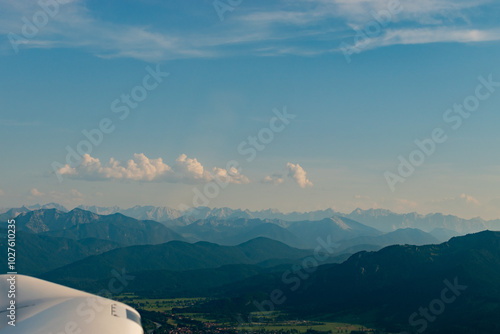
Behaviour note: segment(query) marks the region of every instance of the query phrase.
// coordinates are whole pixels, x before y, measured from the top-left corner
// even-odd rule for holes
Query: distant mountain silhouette
[[[374,236],[365,236],[357,237],[341,242],[337,251],[342,251],[363,245],[379,246],[380,248],[392,245],[402,245],[406,244],[413,245],[418,245],[437,244],[442,242],[429,233],[424,232],[418,229],[405,228],[403,229],[399,229],[385,234]]]
[[[373,209],[365,210],[357,209],[345,216],[352,219],[385,232],[389,232],[401,228],[417,228],[426,232],[430,232],[435,229],[448,229],[459,233],[462,235],[469,233],[473,233],[489,229],[492,230],[500,230],[500,220],[494,220],[488,221],[480,218],[466,219],[461,218],[451,215],[446,215],[438,213],[424,215],[416,213],[400,214],[395,213],[388,210],[378,209]]]
[[[54,209],[45,209],[23,213],[16,217],[16,225],[19,230],[53,236],[79,240],[83,239],[92,238],[111,241],[123,245],[152,244],[158,244],[173,240],[184,240],[181,236],[159,223],[154,221],[142,221],[119,214],[103,216],[79,209],[75,209],[67,213]]]
[[[306,212],[297,212],[283,213],[275,209],[252,211],[243,209],[197,207],[183,211],[163,206],[136,206],[126,209],[115,206],[109,207],[85,206],[81,205],[78,208],[101,215],[106,215],[118,213],[140,220],[153,220],[164,223],[167,227],[188,225],[199,220],[213,219],[228,220],[233,220],[241,218],[246,219],[276,220],[288,222],[307,221],[318,221],[336,216],[345,217],[384,232],[389,232],[403,228],[417,228],[426,232],[431,232],[435,230],[450,230],[459,235],[478,232],[484,230],[500,230],[500,219],[492,220],[485,220],[480,218],[464,219],[456,216],[437,213],[424,215],[413,212],[403,214],[395,213],[389,210],[379,209],[370,209],[366,210],[356,209],[349,213],[342,213],[329,209]],[[38,204],[13,210],[20,212],[26,210],[46,209],[55,208],[62,212],[68,212],[62,205],[53,203],[42,205]],[[453,233],[439,234],[439,240],[444,240],[445,236],[453,236]],[[0,219],[12,218],[1,214]]]
[[[300,221],[291,223],[288,230],[301,238],[301,240],[314,249],[318,244],[317,237],[325,238],[330,237],[333,242],[338,242],[342,240],[349,239],[361,236],[376,236],[382,234],[380,231],[344,217],[334,217],[316,221]]]
[[[103,215],[108,215],[118,213],[140,220],[154,220],[159,222],[178,218],[182,216],[182,212],[178,210],[167,207],[143,206],[137,205],[133,207],[127,209],[123,209],[116,206],[112,207],[108,207],[86,206],[81,205],[78,208],[95,213]]]
[[[180,234],[188,240],[193,241],[206,241],[224,245],[236,245],[258,237],[265,237],[285,243],[293,247],[307,248],[307,243],[303,242],[297,235],[280,226],[287,223],[274,220],[248,219],[244,218],[224,219],[213,217],[206,219],[202,219],[184,226],[173,226],[172,229]]]

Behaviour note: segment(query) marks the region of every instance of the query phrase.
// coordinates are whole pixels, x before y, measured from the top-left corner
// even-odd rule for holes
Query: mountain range
[[[307,212],[299,212],[283,213],[274,209],[255,211],[238,209],[198,207],[183,211],[167,207],[143,206],[138,205],[131,208],[125,209],[118,207],[79,206],[80,209],[102,215],[107,215],[119,213],[139,220],[154,220],[158,222],[164,222],[167,227],[188,225],[199,220],[214,219],[224,220],[245,219],[257,219],[289,222],[306,221],[317,221],[338,216],[347,218],[384,232],[389,232],[403,228],[416,228],[431,233],[436,237],[440,235],[439,240],[443,240],[448,237],[487,230],[500,230],[500,219],[492,220],[485,220],[481,218],[464,219],[453,215],[445,215],[440,213],[426,214],[411,213],[401,214],[382,209],[371,209],[365,210],[357,209],[349,213],[341,213],[330,209]],[[69,212],[65,207],[55,203],[43,204],[11,209],[4,209],[0,219],[5,220],[29,211],[44,209],[56,209],[62,212]]]
[[[469,220],[439,214],[427,215],[410,214],[402,215],[383,210],[357,210],[346,216],[336,215],[315,220],[288,220],[276,218],[237,217],[240,213],[227,209],[204,212],[207,217],[193,221],[192,217],[182,216],[160,222],[149,219],[141,220],[118,213],[100,214],[77,208],[69,211],[53,207],[9,209],[1,216],[16,215],[18,271],[77,288],[93,292],[105,289],[112,277],[124,271],[135,277],[124,291],[153,298],[210,296],[210,301],[192,312],[221,310],[236,317],[258,311],[274,290],[283,291],[287,301],[273,306],[297,317],[341,321],[351,316],[391,332],[420,332],[425,323],[427,333],[499,333],[500,328],[496,320],[500,311],[500,233],[489,231],[457,236],[466,232],[496,227],[497,221]],[[458,286],[462,289],[435,319],[425,321],[419,313],[423,307],[429,308],[443,298],[443,289],[450,291]],[[327,257],[320,261],[310,261],[318,255],[317,248],[329,249]],[[0,247],[6,248],[7,235],[5,229],[0,229]],[[147,212],[171,214],[148,206]],[[6,257],[0,259],[0,265],[6,266]],[[139,215],[141,206],[132,210]],[[223,217],[210,216],[215,213]]]
[[[69,212],[63,212],[56,209],[42,209],[19,213],[16,218],[18,230],[49,236],[76,240],[97,239],[108,241],[122,246],[156,244],[160,244],[174,240],[193,242],[205,241],[222,245],[234,246],[259,237],[263,237],[278,241],[293,247],[304,249],[315,249],[319,243],[327,241],[335,245],[337,254],[365,250],[376,250],[390,244],[414,244],[437,243],[443,241],[429,233],[414,229],[399,230],[386,233],[348,218],[337,216],[316,221],[304,221],[290,222],[274,219],[252,219],[242,218],[226,219],[214,218],[202,219],[185,225],[174,223],[179,220],[160,223],[152,220],[139,220],[119,214],[101,215],[80,209],[74,209]],[[441,233],[441,237],[446,237],[446,233]]]
[[[155,221],[147,220],[138,220],[118,213],[106,216],[100,215],[79,209],[74,209],[69,212],[62,212],[56,209],[44,209],[20,213],[16,218],[16,226],[18,230],[50,236],[61,237],[77,240],[92,238],[105,240],[117,243],[124,246],[142,244],[158,244],[167,242],[173,240],[184,240],[182,237],[162,224]]]
[[[347,215],[347,217],[360,222],[366,225],[379,229],[380,231],[387,232],[402,228],[417,228],[426,232],[430,232],[435,229],[444,229],[454,231],[463,235],[469,233],[473,233],[485,230],[500,230],[500,219],[494,220],[485,220],[481,218],[464,219],[451,215],[445,215],[440,213],[436,213],[424,215],[416,213],[398,214],[388,210],[378,209],[373,209],[365,210],[357,209]]]
[[[374,236],[382,234],[380,231],[343,217],[332,217],[323,219],[319,221],[306,221],[290,222],[274,219],[251,219],[243,218],[225,219],[215,218],[201,219],[187,225],[180,226],[166,222],[164,223],[188,240],[195,241],[207,241],[225,245],[233,245],[241,243],[257,237],[265,237],[280,241],[294,247],[303,248],[315,248],[318,244],[318,238],[324,238],[328,237],[334,242],[361,236]]]

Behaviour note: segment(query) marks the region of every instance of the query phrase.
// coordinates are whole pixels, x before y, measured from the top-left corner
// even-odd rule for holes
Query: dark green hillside
[[[228,295],[240,291],[243,298],[236,298],[229,302],[233,311],[245,313],[258,310],[253,302],[260,302],[269,299],[269,293],[274,289],[281,289],[286,297],[286,302],[281,306],[273,305],[301,317],[318,317],[335,320],[350,316],[358,316],[366,322],[374,323],[392,332],[408,331],[415,332],[423,328],[422,315],[416,314],[411,325],[408,318],[422,307],[429,308],[429,304],[435,300],[440,300],[442,291],[450,285],[460,286],[453,302],[445,305],[445,311],[426,323],[426,333],[500,333],[500,326],[497,320],[500,312],[500,232],[485,231],[476,234],[452,238],[449,242],[438,245],[416,246],[389,246],[377,252],[361,252],[352,256],[345,262],[339,265],[325,265],[305,279],[284,281],[282,275],[275,275],[259,282],[258,277],[247,280],[245,284],[233,285]],[[226,302],[209,303],[210,308],[219,307],[224,310]],[[448,299],[452,297],[449,287],[445,295]],[[468,288],[461,290],[462,285]]]
[[[159,245],[132,246],[113,250],[99,255],[90,257],[50,272],[42,277],[55,282],[66,283],[93,280],[101,280],[112,276],[112,269],[119,271],[124,269],[128,272],[137,272],[151,270],[164,270],[179,271],[218,267],[231,264],[255,264],[272,259],[281,259],[285,262],[293,261],[293,259],[299,259],[310,254],[311,251],[295,249],[276,241],[263,238],[258,238],[236,246],[222,246],[206,242],[200,242],[193,244],[178,241],[174,241]]]

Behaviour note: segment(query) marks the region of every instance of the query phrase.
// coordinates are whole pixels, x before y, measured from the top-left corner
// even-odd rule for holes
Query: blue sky
[[[71,208],[79,204],[128,207],[137,204],[165,205],[176,208],[200,204],[255,209],[277,208],[284,211],[332,208],[346,212],[358,208],[385,208],[400,212],[444,212],[466,217],[500,218],[500,158],[498,152],[500,112],[500,88],[482,87],[481,92],[488,95],[455,130],[442,118],[449,108],[473,100],[481,78],[500,82],[498,63],[500,48],[499,5],[493,1],[381,1],[377,0],[197,1],[18,1],[0,0],[0,74],[0,132],[2,156],[0,199],[2,208],[35,203],[58,202]],[[408,160],[417,147],[414,141],[428,139],[437,127],[447,136],[403,181],[394,183],[392,189],[385,175],[398,175],[399,157]],[[80,163],[66,165],[67,146],[75,150],[85,138],[81,131],[96,129],[103,119],[109,119],[114,130],[106,135]],[[147,94],[126,116],[112,107],[125,106],[121,98],[134,92]],[[267,139],[251,162],[249,135]],[[285,111],[295,117],[273,123],[278,131],[271,130],[271,120]],[[150,72],[170,73],[155,81]],[[237,162],[237,170],[227,170],[229,161]]]

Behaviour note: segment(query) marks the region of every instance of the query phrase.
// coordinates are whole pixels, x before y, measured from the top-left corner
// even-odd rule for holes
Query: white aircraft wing
[[[31,277],[22,275],[15,275],[15,285],[11,284],[10,275],[0,275],[0,334],[114,334],[143,334],[140,315],[136,310],[122,303]],[[15,305],[14,313],[12,305]]]

